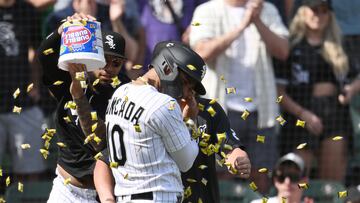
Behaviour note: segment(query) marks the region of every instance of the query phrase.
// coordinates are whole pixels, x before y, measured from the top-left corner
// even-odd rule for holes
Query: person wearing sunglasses
[[[298,155],[294,153],[288,153],[279,159],[276,164],[274,168],[272,178],[273,176],[273,182],[275,187],[277,191],[277,195],[268,199],[267,203],[282,203],[285,198],[287,203],[313,203],[313,200],[307,197],[303,197],[303,189],[299,188],[298,183],[308,183],[309,179],[306,173],[304,160]],[[263,199],[259,199],[251,202],[252,203],[261,203]]]

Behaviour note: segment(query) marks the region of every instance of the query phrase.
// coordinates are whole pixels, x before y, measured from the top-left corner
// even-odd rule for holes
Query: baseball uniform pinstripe
[[[154,202],[178,202],[178,196],[182,194],[183,190],[183,186],[181,182],[180,172],[175,162],[168,154],[179,150],[192,141],[188,130],[185,125],[182,118],[182,114],[179,106],[175,100],[169,96],[158,92],[153,86],[145,85],[126,84],[117,89],[109,103],[106,113],[106,120],[109,152],[111,162],[118,162],[119,166],[112,169],[115,180],[115,196],[117,196],[119,202],[126,202],[127,196],[140,193],[153,192]],[[134,124],[138,125],[141,131],[140,133],[135,129]]]
[[[56,171],[57,176],[53,181],[53,187],[52,189],[48,200],[47,203],[98,203],[96,200],[96,190],[92,189],[86,189],[77,187],[70,184],[65,185],[64,183],[64,179],[60,174],[59,176],[58,171]]]

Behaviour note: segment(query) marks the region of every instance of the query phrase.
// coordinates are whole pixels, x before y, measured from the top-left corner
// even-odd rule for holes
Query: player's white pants
[[[177,193],[171,192],[173,193],[165,192],[153,192],[153,200],[141,200],[139,199],[135,200],[131,200],[131,196],[130,195],[122,196],[117,197],[117,203],[181,203],[182,201],[182,195],[181,193]]]
[[[74,186],[70,184],[65,185],[64,183],[64,179],[61,175],[56,172],[57,176],[54,180],[53,182],[53,186],[48,200],[47,203],[98,203],[96,200],[96,190],[90,189],[85,189]]]

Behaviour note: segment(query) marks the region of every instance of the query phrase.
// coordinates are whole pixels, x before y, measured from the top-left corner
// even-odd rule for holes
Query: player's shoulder
[[[199,97],[196,99],[198,103],[199,108],[202,108],[199,110],[211,111],[211,109],[215,110],[215,112],[224,112],[224,110],[220,104],[215,100],[217,99],[211,99]],[[210,111],[209,113],[211,113]]]

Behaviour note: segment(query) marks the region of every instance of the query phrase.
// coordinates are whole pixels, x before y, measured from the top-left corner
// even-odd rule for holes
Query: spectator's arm
[[[221,36],[212,38],[210,39],[204,39],[197,42],[193,48],[205,61],[207,63],[217,57],[224,52],[243,31],[245,28],[244,26],[240,26],[235,29]]]
[[[312,112],[304,108],[290,97],[286,92],[284,86],[278,86],[278,90],[279,94],[283,96],[283,98],[281,103],[281,107],[287,112],[293,115],[301,120],[306,122],[305,126],[309,132],[315,135],[318,135],[322,133],[323,129],[323,125],[321,119],[316,115]]]
[[[360,79],[358,78],[356,78],[353,82],[348,85],[345,85],[343,90],[342,94],[339,95],[339,98],[338,98],[341,104],[345,104],[344,105],[349,103],[353,97],[354,96],[360,92]]]
[[[94,182],[96,190],[102,203],[115,203],[116,201],[114,195],[114,181],[110,167],[103,161],[101,160],[97,160],[96,163],[94,170]]]
[[[258,20],[254,20],[254,25],[255,24],[267,48],[271,55],[279,59],[286,60],[289,54],[289,48],[288,39],[287,39],[283,37],[279,36],[270,30],[261,20],[262,19],[256,19]]]
[[[277,29],[281,30],[280,28],[287,31],[282,22],[279,13],[273,5],[265,5],[269,13],[269,16],[265,16],[272,19],[268,26],[265,24],[260,16],[263,11],[263,0],[258,0],[256,1],[250,2],[248,6],[253,12],[252,18],[252,22],[254,23],[266,46],[271,55],[279,59],[286,60],[289,54],[289,47],[287,38],[281,36],[273,31]]]

